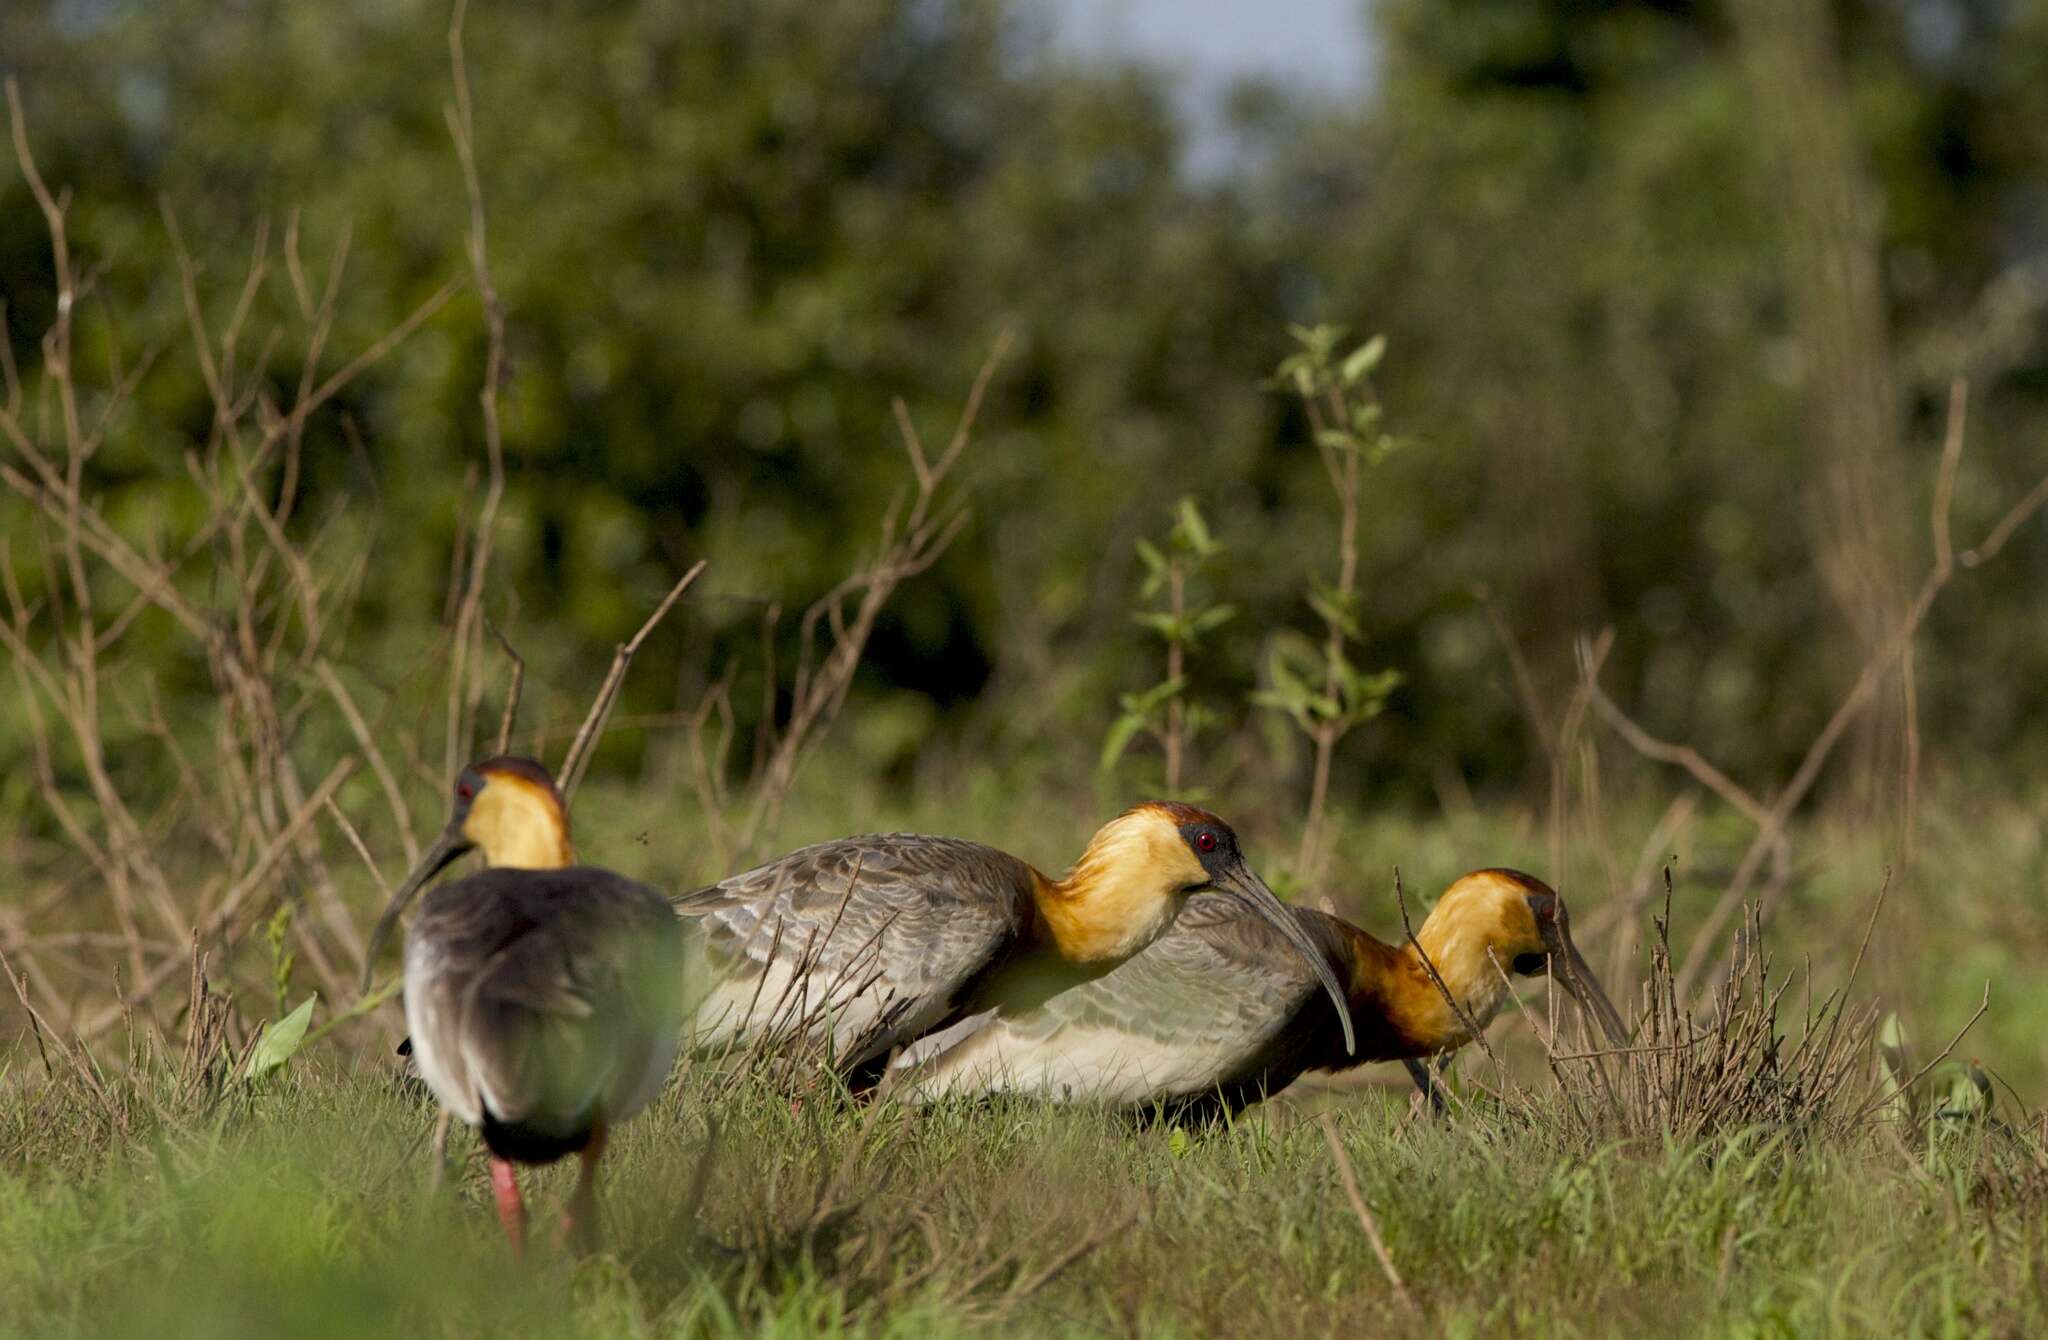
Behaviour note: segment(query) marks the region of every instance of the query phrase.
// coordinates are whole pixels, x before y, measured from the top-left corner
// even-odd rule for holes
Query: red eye
[[[460,782],[456,789],[456,796],[462,800],[471,800],[474,795],[473,787],[467,782]]]
[[[1215,833],[1204,831],[1197,834],[1196,839],[1196,846],[1204,854],[1215,852],[1218,844]]]

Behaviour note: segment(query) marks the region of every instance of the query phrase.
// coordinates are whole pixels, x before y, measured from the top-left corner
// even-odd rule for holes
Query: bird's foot
[[[523,1262],[526,1238],[526,1213],[513,1165],[508,1161],[494,1156],[490,1160],[491,1179],[495,1204],[515,1262]]]
[[[606,1144],[605,1129],[599,1125],[579,1157],[580,1164],[578,1180],[569,1201],[558,1222],[554,1239],[556,1248],[584,1255],[597,1249],[599,1233],[599,1213],[596,1194],[596,1168]]]

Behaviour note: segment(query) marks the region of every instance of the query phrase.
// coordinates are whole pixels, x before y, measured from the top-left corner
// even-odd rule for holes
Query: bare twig
[[[775,726],[773,675],[766,684],[768,737],[756,739],[761,764],[752,786],[754,793],[748,814],[734,835],[738,851],[750,853],[758,839],[774,829],[806,748],[832,723],[844,701],[880,614],[902,581],[925,571],[944,554],[969,519],[964,508],[949,510],[941,491],[969,440],[988,389],[1010,345],[1011,335],[1005,330],[978,372],[949,442],[935,462],[930,460],[906,409],[897,410],[897,423],[917,487],[906,511],[893,507],[883,516],[876,556],[807,609],[799,629],[800,649],[787,717]],[[829,627],[832,645],[820,656],[814,655],[819,624]],[[847,618],[841,605],[857,598],[852,616]],[[763,632],[772,630],[772,612]]]
[[[1347,1198],[1397,1299],[1407,1311],[1420,1315],[1420,1307],[1408,1290],[1390,1255],[1376,1220],[1360,1190],[1349,1158],[1330,1115],[1324,1112],[1319,1122],[1333,1157]]]
[[[558,773],[564,801],[571,800],[585,770],[631,661],[642,644],[706,567],[705,561],[699,560],[675,584],[631,639],[617,647],[611,668],[565,757]]]
[[[1524,713],[1546,759],[1555,757],[1557,750],[1556,732],[1542,704],[1529,663],[1505,616],[1487,587],[1480,585],[1473,592],[1504,650]]]
[[[506,486],[499,412],[499,393],[505,377],[505,315],[489,268],[487,220],[474,146],[474,124],[464,41],[467,0],[456,0],[447,36],[454,97],[443,111],[461,168],[469,216],[467,246],[474,280],[483,306],[487,337],[486,370],[479,397],[484,431],[488,476],[484,501],[475,526],[475,547],[467,564],[467,579],[450,636],[449,698],[445,741],[445,775],[453,776],[469,747],[471,714],[481,693],[481,684],[471,685],[466,672],[483,615],[482,604],[495,536],[495,522]]]
[[[493,752],[496,756],[506,754],[522,696],[525,667],[523,659],[495,623],[486,618],[485,626],[498,643],[512,664],[512,676],[507,691],[499,728]]]
[[[1790,781],[1774,801],[1769,816],[1771,822],[1757,834],[1718,905],[1703,924],[1700,938],[1679,976],[1681,991],[1690,987],[1704,963],[1704,952],[1749,888],[1762,859],[1799,803],[1806,797],[1849,724],[1867,706],[1892,663],[1900,657],[1957,568],[1973,568],[1997,555],[2018,527],[2048,502],[2048,476],[2044,476],[2029,493],[2008,509],[1978,547],[1938,559],[1909,608],[1869,662],[1810,746]]]

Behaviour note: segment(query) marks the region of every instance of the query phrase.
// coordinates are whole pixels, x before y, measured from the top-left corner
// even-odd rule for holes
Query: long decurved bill
[[[1582,1009],[1596,1021],[1611,1047],[1622,1047],[1628,1043],[1628,1030],[1577,948],[1570,934],[1565,904],[1560,897],[1556,906],[1555,917],[1542,924],[1542,934],[1552,959],[1552,976],[1561,983]]]
[[[365,952],[362,988],[366,994],[370,989],[379,951],[395,927],[404,909],[425,884],[449,864],[468,852],[473,845],[455,827],[444,831],[396,891],[375,927]]]
[[[1355,1055],[1355,1039],[1347,997],[1331,966],[1299,920],[1258,875],[1242,864],[1218,876],[1214,882],[1219,891],[1230,894],[1271,924],[1308,963],[1337,1009],[1342,1027],[1347,1055]]]

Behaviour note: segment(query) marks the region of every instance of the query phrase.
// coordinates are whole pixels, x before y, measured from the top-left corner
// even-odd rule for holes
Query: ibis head
[[[1471,872],[1453,883],[1439,899],[1417,938],[1423,951],[1465,1011],[1482,1027],[1497,1009],[1508,988],[1502,973],[1525,977],[1552,976],[1593,1020],[1611,1045],[1624,1045],[1628,1032],[1571,938],[1567,908],[1561,896],[1540,879],[1511,869],[1493,868]],[[1445,1019],[1443,1027],[1463,1039],[1461,1022]],[[1433,984],[1427,989],[1440,998]]]
[[[480,851],[487,866],[519,869],[560,869],[574,863],[566,808],[551,776],[541,764],[523,757],[502,756],[471,765],[462,772],[454,785],[450,818],[442,832],[394,894],[372,935],[365,959],[365,991],[379,950],[412,898],[446,866],[473,850]]]
[[[1308,963],[1339,1011],[1348,1052],[1353,1051],[1352,1021],[1343,988],[1329,962],[1295,916],[1248,863],[1231,826],[1208,810],[1178,802],[1152,801],[1134,807],[1100,829],[1070,873],[1050,889],[1041,904],[1051,936],[1064,957],[1078,963],[1118,962],[1141,949],[1169,927],[1188,895],[1212,890],[1233,898],[1273,925]]]

